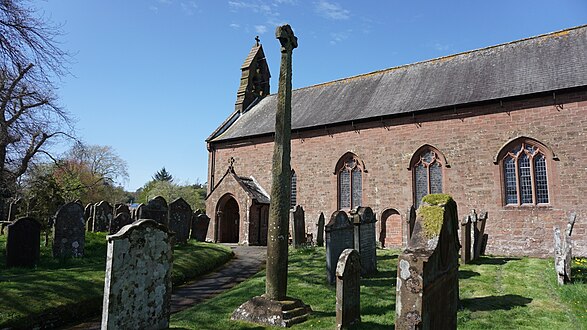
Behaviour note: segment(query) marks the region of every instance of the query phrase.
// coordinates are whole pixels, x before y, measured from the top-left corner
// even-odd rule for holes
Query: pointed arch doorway
[[[233,196],[229,194],[225,194],[221,199],[218,204],[216,215],[216,227],[217,231],[216,236],[216,241],[222,243],[239,243],[239,228],[240,222],[239,205]]]

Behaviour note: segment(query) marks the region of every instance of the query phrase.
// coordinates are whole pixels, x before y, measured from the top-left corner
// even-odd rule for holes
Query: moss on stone
[[[423,205],[418,209],[418,213],[422,219],[422,223],[421,224],[425,237],[429,239],[439,235],[444,221],[444,213],[445,211],[444,206],[453,200],[449,194],[431,194],[426,196],[422,199]]]
[[[425,236],[429,239],[435,236],[438,236],[442,227],[444,215],[444,208],[436,205],[422,205],[418,210],[418,214],[421,216],[422,220],[421,226]]]
[[[430,194],[423,197],[422,201],[427,204],[432,205],[440,205],[438,206],[446,205],[452,198],[450,195],[446,194]]]

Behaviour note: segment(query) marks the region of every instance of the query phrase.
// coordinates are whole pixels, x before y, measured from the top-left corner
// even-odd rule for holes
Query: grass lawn
[[[573,268],[574,284],[558,287],[552,259],[483,257],[475,264],[460,266],[460,295],[462,307],[457,316],[459,329],[587,329],[587,259],[576,259]],[[325,251],[322,247],[297,250],[290,249],[288,295],[301,299],[314,310],[308,321],[291,327],[295,329],[335,329],[335,288],[327,285],[325,271]],[[262,326],[229,320],[231,313],[242,303],[254,296],[264,293],[264,271],[251,279],[220,295],[192,308],[173,315],[171,319],[171,327],[189,329],[267,329]],[[398,251],[378,250],[378,274],[361,280],[361,307],[362,323],[353,329],[393,329],[395,309],[395,289],[396,267]]]
[[[5,246],[6,236],[0,236],[0,329],[7,327],[28,328],[35,324],[49,325],[58,320],[74,320],[100,314],[102,307],[106,253],[106,233],[87,233],[86,234],[85,258],[59,260],[52,258],[51,247],[42,247],[40,261],[36,269],[14,268],[6,269]],[[220,245],[191,241],[188,245],[176,247],[174,251],[174,263],[172,277],[174,285],[180,284],[189,279],[205,273],[229,260],[233,256],[230,249]]]

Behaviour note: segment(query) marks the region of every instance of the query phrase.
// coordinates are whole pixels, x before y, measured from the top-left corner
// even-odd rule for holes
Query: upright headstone
[[[81,204],[73,202],[64,205],[58,210],[55,217],[55,221],[53,233],[53,257],[57,258],[72,257],[81,257],[84,255],[85,239],[85,233],[84,210]]]
[[[473,254],[473,260],[478,259],[483,253],[483,245],[484,247],[483,241],[486,236],[484,232],[487,218],[487,212],[483,212],[479,217],[474,209],[471,212],[471,221],[474,227],[474,231]]]
[[[175,233],[175,242],[181,244],[186,244],[189,238],[191,224],[192,210],[191,206],[182,198],[178,198],[169,204],[169,229]]]
[[[210,217],[205,214],[201,213],[197,214],[195,212],[193,216],[192,225],[191,238],[201,242],[205,242],[209,226],[210,221]]]
[[[359,254],[356,250],[350,249],[345,249],[341,254],[336,267],[336,317],[337,329],[346,329],[350,327],[354,324],[361,321],[360,312],[360,276],[361,268]]]
[[[411,238],[413,232],[414,226],[416,219],[416,210],[414,205],[413,205],[408,208],[407,213],[408,214],[407,221],[408,230],[407,231],[407,240],[409,241]]]
[[[377,242],[375,236],[375,223],[377,220],[373,211],[370,207],[358,207],[352,210],[351,211],[353,225],[355,226],[355,250],[357,250],[361,259],[361,275],[368,275],[377,272]]]
[[[302,206],[298,205],[294,209],[290,211],[290,218],[292,225],[292,241],[294,248],[298,248],[302,246],[306,243],[305,226],[305,215]]]
[[[125,226],[132,223],[133,222],[131,218],[129,213],[125,212],[120,212],[114,217],[110,223],[109,228],[109,232],[110,234],[114,234],[116,233]]]
[[[130,219],[130,208],[125,204],[117,204],[115,208],[114,215],[115,216],[116,216],[121,213],[127,213]]]
[[[39,222],[32,218],[19,218],[7,226],[6,253],[6,267],[34,267],[38,262],[40,254],[40,236],[41,226]]]
[[[395,329],[456,329],[459,290],[458,279],[458,254],[460,246],[458,242],[458,222],[457,205],[449,195],[443,194],[432,194],[424,197],[418,210],[412,236],[407,248],[398,258],[398,263],[396,293],[396,306]]]
[[[170,302],[172,286],[171,279],[173,256],[171,241],[172,234],[168,232],[166,227],[150,219],[143,219],[126,226],[116,234],[107,236],[108,243],[102,318],[102,329],[164,329],[169,326]]]
[[[157,196],[149,201],[142,209],[140,215],[142,219],[152,219],[161,224],[168,226],[168,205],[165,199],[161,196]]]
[[[325,227],[326,237],[326,263],[327,279],[330,284],[334,285],[336,281],[336,265],[341,254],[346,249],[354,249],[354,232],[353,225],[344,211],[335,211],[332,215],[330,221]]]
[[[145,204],[141,203],[131,210],[132,213],[131,216],[134,222],[135,221],[143,218],[142,215],[143,212],[145,208]]]
[[[325,219],[324,214],[325,213],[321,212],[316,226],[317,226],[317,235],[316,244],[321,247],[324,246],[324,237]]]
[[[91,231],[98,232],[108,232],[108,227],[113,218],[113,207],[106,201],[101,201],[94,206],[93,225],[93,230]]]
[[[93,216],[93,212],[94,204],[92,203],[88,203],[84,209],[84,218],[86,222],[87,222],[89,218]]]
[[[376,219],[371,207],[359,207],[350,211],[354,228],[354,249],[358,251],[361,263],[361,275],[368,275],[377,272],[376,241],[376,231],[375,227]]]
[[[460,235],[461,243],[461,251],[460,255],[462,264],[467,264],[471,262],[471,215],[466,215],[461,223],[461,237]]]
[[[576,221],[576,214],[573,212],[570,216],[565,233],[561,237],[561,233],[558,227],[554,228],[555,255],[554,259],[555,267],[557,274],[558,284],[561,285],[572,282],[571,281],[572,245],[571,236],[575,221]]]

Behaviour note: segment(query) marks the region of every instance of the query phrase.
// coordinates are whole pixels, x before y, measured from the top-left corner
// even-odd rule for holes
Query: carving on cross
[[[294,48],[298,47],[297,38],[294,34],[293,30],[291,29],[290,25],[287,24],[282,26],[278,26],[276,29],[276,38],[280,40],[281,46],[281,53],[287,52],[291,52]]]

